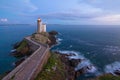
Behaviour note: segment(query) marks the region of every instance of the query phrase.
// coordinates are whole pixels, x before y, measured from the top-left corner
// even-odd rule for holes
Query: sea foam
[[[69,59],[81,59],[81,61],[75,68],[76,71],[83,69],[85,69],[85,73],[94,73],[98,72],[96,67],[89,61],[91,60],[88,60],[88,59],[84,57],[85,56],[80,53],[81,52],[72,51],[58,51],[62,54],[75,54],[71,56],[69,56]]]
[[[111,64],[106,65],[105,67],[105,71],[106,73],[110,73],[114,75],[117,75],[114,73],[116,70],[120,71],[120,62],[117,61]]]
[[[58,38],[57,37],[57,41],[62,41],[64,39]]]

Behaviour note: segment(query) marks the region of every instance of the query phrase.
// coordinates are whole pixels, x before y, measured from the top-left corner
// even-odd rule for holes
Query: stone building
[[[43,24],[41,19],[39,18],[38,17],[37,24],[37,33],[46,32],[46,24]]]

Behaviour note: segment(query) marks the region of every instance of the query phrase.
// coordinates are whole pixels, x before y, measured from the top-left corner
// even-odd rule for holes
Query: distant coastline
[[[0,26],[4,26],[15,25],[31,25],[29,24],[0,24]]]

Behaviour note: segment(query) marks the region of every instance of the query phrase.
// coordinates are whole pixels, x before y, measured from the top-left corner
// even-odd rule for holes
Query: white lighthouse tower
[[[46,24],[43,24],[41,19],[39,18],[38,17],[37,24],[37,33],[46,32]]]

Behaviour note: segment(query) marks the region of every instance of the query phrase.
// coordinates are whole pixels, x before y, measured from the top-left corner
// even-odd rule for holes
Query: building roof
[[[38,20],[38,21],[42,21],[39,17]]]

